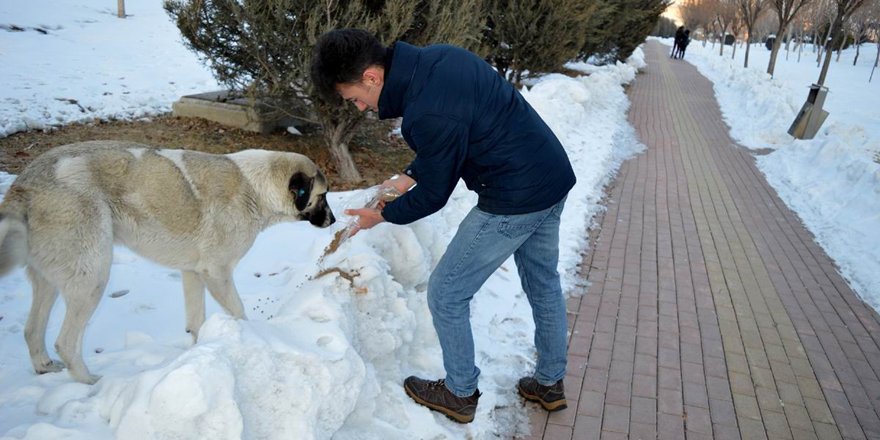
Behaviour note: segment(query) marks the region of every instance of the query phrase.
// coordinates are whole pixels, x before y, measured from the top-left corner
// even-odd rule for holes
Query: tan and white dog
[[[48,317],[60,291],[65,300],[66,314],[55,347],[75,381],[93,384],[99,377],[91,375],[82,358],[82,340],[86,324],[94,312],[108,282],[114,243],[122,244],[148,259],[182,272],[187,321],[186,328],[195,341],[205,318],[204,287],[232,317],[245,318],[243,307],[232,278],[233,269],[255,241],[257,234],[268,226],[283,221],[307,220],[317,227],[327,227],[336,220],[326,201],[327,180],[312,161],[301,154],[256,150],[220,155],[189,151],[156,149],[136,143],[97,140],[57,147],[35,159],[14,181],[0,207],[0,276],[24,264],[33,290],[33,300],[24,334],[36,373],[60,371],[65,365],[48,357],[45,340]]]

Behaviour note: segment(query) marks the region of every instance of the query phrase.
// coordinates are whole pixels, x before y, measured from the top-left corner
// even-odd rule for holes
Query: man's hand
[[[358,216],[357,222],[352,229],[350,236],[355,236],[361,229],[369,229],[378,224],[385,221],[381,214],[380,209],[364,208],[359,209],[348,209],[343,212],[347,215],[354,216]]]
[[[401,174],[391,178],[383,182],[381,186],[392,187],[402,194],[406,193],[410,188],[416,184],[416,181],[410,177],[404,174]]]

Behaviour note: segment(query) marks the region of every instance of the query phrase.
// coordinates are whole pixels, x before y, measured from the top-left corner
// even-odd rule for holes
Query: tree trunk
[[[735,40],[734,43],[732,46],[732,54],[731,59],[735,59],[736,50],[737,46],[737,42]]]
[[[818,82],[818,85],[824,85],[824,84],[830,64],[833,53],[833,48],[829,45],[825,51],[825,59],[823,65],[822,63],[822,68]]]
[[[126,14],[125,13],[125,7],[124,0],[117,0],[118,12],[118,14],[117,14],[119,18],[125,18]]]
[[[346,182],[353,183],[359,182],[363,180],[352,158],[349,150],[348,143],[354,135],[354,124],[344,122],[340,124],[326,127],[329,132],[329,149],[332,157],[337,168],[338,173],[341,179]]]
[[[790,24],[785,32],[784,36],[786,37],[790,37],[792,34],[792,25]],[[786,38],[785,45],[786,43],[786,52],[790,51],[790,47],[791,39],[792,38]]]
[[[823,49],[818,52],[817,57],[817,68],[821,65],[822,54],[824,53],[826,48],[830,47],[829,37],[831,36],[832,31],[834,27],[833,22],[827,32],[824,39],[822,40],[822,44],[820,47]]]
[[[800,40],[798,46],[798,64],[801,60],[801,56],[803,51],[803,34],[800,35]]]
[[[871,73],[869,78],[869,82],[871,82],[875,70],[878,66],[878,63],[880,63],[880,40],[878,40],[877,45],[877,53],[875,57],[875,62],[872,68]]]
[[[842,28],[843,23],[839,13],[837,18],[829,27],[828,36],[825,41],[825,60],[823,65],[822,63],[822,68],[818,82],[818,85],[824,85],[833,52],[832,42],[833,44],[833,37],[830,42],[828,37],[835,35],[833,32],[839,32],[836,30]]]
[[[747,40],[745,44],[745,51],[744,68],[748,68],[748,63],[751,44],[749,40]],[[749,35],[748,39],[750,40],[752,33],[750,29],[749,31]]]
[[[862,45],[857,43],[856,46],[856,52],[853,63],[853,66],[856,66],[860,53],[860,46]],[[858,37],[861,38],[861,37],[862,36]]]
[[[780,24],[777,30],[776,38],[773,44],[767,69],[767,72],[772,78],[775,70],[775,66],[779,50],[781,46],[782,40],[784,37],[783,33],[784,29],[782,24]],[[788,51],[788,44],[786,44],[786,51]],[[787,54],[786,57],[787,60]]]
[[[336,107],[323,107],[318,113],[323,129],[323,134],[339,176],[344,181],[350,183],[357,183],[362,181],[362,177],[358,171],[349,151],[348,144],[354,135],[355,129],[363,120],[363,116]]]
[[[786,35],[788,38],[786,41],[786,48],[785,46],[786,53],[785,60],[788,61],[789,59],[790,54],[791,50],[790,46],[791,40],[792,31],[791,30],[791,25]],[[797,47],[796,45],[795,50]]]
[[[847,35],[845,31],[842,35],[841,42],[838,48],[836,57],[835,62],[839,62],[841,54],[847,39]]]

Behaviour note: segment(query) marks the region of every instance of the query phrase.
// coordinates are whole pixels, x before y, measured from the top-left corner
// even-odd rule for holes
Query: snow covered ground
[[[853,66],[855,47],[843,52],[838,63],[833,60],[825,84],[829,89],[824,108],[831,113],[813,140],[796,140],[786,133],[807,97],[808,87],[818,80],[820,70],[811,46],[805,46],[799,63],[797,53],[780,52],[773,79],[766,74],[769,52],[762,44],[753,45],[750,51],[749,68],[743,68],[745,48],[737,48],[735,61],[731,59],[731,47],[725,47],[724,57],[718,55],[719,46],[693,41],[687,48],[686,60],[692,63],[713,82],[721,109],[735,139],[748,149],[771,148],[774,152],[757,158],[759,167],[787,205],[796,212],[839,268],[854,290],[875,309],[880,309],[880,162],[880,68],[874,75],[873,82],[868,82],[876,54],[877,44],[863,44],[857,65]],[[664,42],[671,46],[671,39]]]
[[[22,335],[30,303],[30,288],[21,270],[0,280],[0,437],[20,439],[185,438],[353,439],[506,438],[529,431],[526,409],[514,390],[515,381],[534,367],[533,320],[511,259],[490,278],[471,305],[482,395],[475,422],[461,426],[418,405],[404,394],[401,384],[406,375],[442,376],[441,354],[425,300],[425,286],[430,272],[476,197],[460,186],[442,212],[408,226],[382,225],[357,235],[320,263],[319,258],[344,220],[323,231],[302,223],[276,225],[263,233],[233,274],[250,320],[240,322],[227,317],[212,300],[207,301],[209,317],[195,346],[185,332],[180,274],[142,259],[122,247],[116,250],[109,287],[87,330],[84,345],[86,364],[103,378],[93,387],[73,382],[66,372],[35,376]],[[0,136],[27,128],[44,127],[93,118],[134,118],[168,110],[178,95],[215,89],[210,73],[180,43],[177,32],[156,1],[127,1],[128,19],[119,20],[105,0],[16,0],[0,4],[0,82],[9,86],[0,89]],[[623,159],[641,149],[625,116],[629,104],[622,86],[632,80],[643,59],[639,50],[629,63],[610,67],[572,66],[592,73],[589,79],[553,75],[537,81],[522,93],[542,115],[566,147],[579,180],[569,196],[561,228],[560,270],[566,291],[578,289],[575,269],[586,247],[586,231],[607,182]],[[330,204],[340,218],[343,207],[363,204],[364,191],[330,194]],[[61,300],[50,318],[48,341],[50,352],[64,313]],[[351,282],[335,273],[315,278],[320,270],[333,268],[355,275]],[[15,176],[0,173],[0,194],[5,193]],[[26,31],[6,31],[16,25]]]
[[[127,19],[117,18],[116,2],[91,0],[10,0],[0,2],[0,74],[3,86],[0,90],[0,138],[21,130],[49,128],[56,125],[95,119],[130,119],[171,110],[171,103],[183,95],[218,90],[217,83],[195,56],[182,45],[179,31],[162,8],[160,0],[127,0],[126,6]],[[11,32],[13,26],[24,30]]]

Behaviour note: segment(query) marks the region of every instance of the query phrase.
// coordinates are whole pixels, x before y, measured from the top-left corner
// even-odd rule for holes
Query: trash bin
[[[797,139],[812,139],[816,134],[827,117],[829,113],[822,108],[829,88],[816,84],[811,84],[807,99],[787,132]]]

